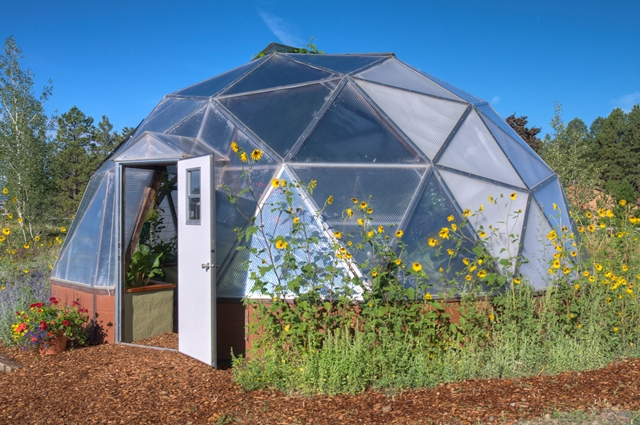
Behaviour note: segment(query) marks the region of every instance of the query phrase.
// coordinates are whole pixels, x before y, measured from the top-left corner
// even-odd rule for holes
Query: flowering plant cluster
[[[80,307],[79,303],[74,301],[71,307],[60,306],[58,300],[52,296],[47,304],[40,302],[30,304],[29,310],[16,312],[17,322],[12,325],[12,334],[15,341],[24,349],[35,347],[48,346],[49,341],[60,334],[82,345],[86,342],[86,333],[84,327],[88,320],[88,309]]]

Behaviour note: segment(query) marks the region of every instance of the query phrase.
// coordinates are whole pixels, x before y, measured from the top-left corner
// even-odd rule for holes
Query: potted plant
[[[150,338],[164,333],[173,331],[173,325],[174,317],[173,313],[175,284],[152,281],[152,278],[164,275],[159,263],[164,253],[155,251],[148,245],[140,243],[132,255],[131,261],[126,273],[124,300],[124,330],[123,341],[130,342]]]
[[[17,320],[12,326],[12,334],[15,341],[24,349],[39,347],[42,354],[56,354],[66,349],[67,341],[72,340],[79,345],[83,345],[87,338],[87,333],[84,327],[88,320],[88,309],[80,307],[78,303],[74,301],[72,307],[60,306],[56,297],[51,297],[47,304],[40,302],[32,303],[27,311],[16,312]]]

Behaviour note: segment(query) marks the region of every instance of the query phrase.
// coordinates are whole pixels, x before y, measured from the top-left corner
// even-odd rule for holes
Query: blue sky
[[[530,125],[541,127],[548,134],[556,100],[563,104],[565,122],[577,116],[589,125],[597,116],[606,116],[617,106],[627,111],[640,100],[640,0],[447,0],[395,1],[327,0],[314,2],[286,0],[217,1],[213,0],[153,1],[58,1],[5,0],[0,13],[0,39],[13,35],[26,56],[21,64],[35,72],[37,91],[51,78],[54,85],[53,96],[46,105],[47,113],[64,113],[74,105],[97,120],[106,114],[117,129],[139,124],[164,95],[243,64],[272,41],[303,46],[314,35],[318,48],[328,53],[394,52],[397,58],[490,102],[500,115],[528,115]]]

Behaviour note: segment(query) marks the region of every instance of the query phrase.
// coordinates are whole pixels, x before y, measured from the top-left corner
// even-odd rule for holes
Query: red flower
[[[49,300],[51,305],[56,305],[58,304],[58,300],[54,297],[51,297]]]
[[[47,323],[45,321],[41,321],[40,324],[40,329],[42,330],[46,330],[47,328]]]
[[[80,303],[74,300],[72,304],[74,306],[80,306]]]
[[[83,313],[88,313],[88,309],[86,308],[80,308],[79,311]]]
[[[64,320],[62,323],[63,325],[68,327],[69,325],[70,327],[70,322],[68,320]]]

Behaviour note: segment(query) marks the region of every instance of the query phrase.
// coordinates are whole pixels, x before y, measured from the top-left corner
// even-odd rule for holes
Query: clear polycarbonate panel
[[[274,55],[269,58],[261,65],[245,76],[229,88],[222,93],[226,95],[234,94],[289,85],[321,80],[335,77],[335,74],[307,66],[301,64],[288,59],[280,55]]]
[[[177,124],[166,133],[172,134],[194,138],[198,137],[207,108],[203,106],[203,108],[197,111],[187,118]]]
[[[237,251],[233,253],[229,260],[229,264],[222,272],[218,279],[216,290],[216,294],[218,298],[242,298],[249,293],[253,285],[249,277],[250,272],[246,267],[246,262],[250,259],[251,253],[246,249],[241,251]]]
[[[57,263],[52,273],[52,277],[68,281],[94,286],[100,251],[103,236],[110,240],[113,229],[109,227],[103,228],[106,214],[113,214],[114,199],[107,197],[110,180],[109,175],[105,174],[99,179],[92,179],[89,184],[80,206],[76,219],[68,234],[60,253]]]
[[[288,89],[276,90],[243,96],[221,99],[220,103],[238,118],[282,157],[286,155],[308,125],[314,118],[329,96],[331,92],[328,88],[321,84],[314,84]]]
[[[458,97],[470,103],[475,104],[485,103],[486,102],[442,80],[427,73],[422,71],[417,71],[435,83],[441,86],[445,89],[449,91]]]
[[[483,120],[504,152],[511,162],[518,173],[529,188],[534,186],[552,175],[553,171],[543,162],[536,156],[531,155],[528,151],[503,131],[491,121],[481,116]]]
[[[351,208],[356,213],[351,220],[352,222],[362,214],[358,206],[352,202],[352,198],[366,202],[373,211],[372,217],[375,224],[394,224],[399,225],[402,218],[411,201],[423,175],[427,168],[336,167],[337,168],[308,167],[290,164],[291,169],[297,176],[300,181],[306,184],[313,180],[317,181],[312,197],[316,205],[320,208],[325,207],[323,215],[333,226],[342,222],[347,208]],[[334,197],[331,205],[324,205],[330,195]]]
[[[223,170],[221,184],[229,188],[230,192],[233,196],[240,197],[254,201],[258,201],[269,186],[278,169],[275,167],[267,167],[253,168],[250,172],[245,169],[238,167],[225,167]],[[244,190],[250,188],[249,192]]]
[[[349,55],[333,55],[299,54],[288,54],[288,56],[295,60],[316,66],[322,67],[333,71],[345,74],[350,73],[384,59],[384,56],[371,56]]]
[[[358,81],[358,83],[372,99],[391,119],[406,136],[413,141],[418,148],[430,159],[434,157],[455,126],[467,107],[465,104],[446,100],[438,99],[432,97],[395,89],[368,82]]]
[[[241,66],[232,70],[219,75],[196,84],[181,90],[175,93],[176,95],[193,96],[213,96],[217,94],[225,88],[245,74],[253,69],[266,59],[262,58]]]
[[[288,238],[297,264],[314,263],[318,268],[320,275],[326,266],[334,263],[331,259],[331,246],[324,232],[315,219],[313,212],[307,209],[301,197],[295,188],[291,188],[290,193],[286,195],[283,188],[273,189],[261,212],[257,213],[256,225],[262,230],[253,234],[249,246],[265,253],[249,257],[249,271],[256,271],[265,264],[271,264],[272,258],[277,270],[267,272],[262,278],[267,284],[265,289],[270,292],[274,291],[280,285],[279,292],[283,295],[292,295],[285,284],[299,274],[297,270],[285,270],[283,266],[284,251],[275,247],[273,240],[280,235]],[[295,215],[304,225],[307,232],[295,233],[293,226],[293,219]],[[310,247],[303,243],[299,249],[295,249],[296,241],[299,243],[307,238],[317,238],[319,243],[312,243]],[[294,215],[282,212],[290,207],[286,200],[290,195]],[[287,188],[291,187],[291,180],[284,171],[280,178],[288,183]],[[250,295],[258,297],[262,295],[260,291],[254,291]],[[251,287],[252,281],[240,286]],[[320,293],[326,292],[329,288],[323,288]],[[228,285],[222,285],[225,291]]]
[[[517,133],[501,116],[488,104],[478,106],[478,109],[490,120],[500,128],[531,154],[535,157],[538,158],[537,154]]]
[[[440,282],[441,278],[454,278],[464,269],[463,258],[471,258],[473,245],[471,241],[473,237],[468,230],[461,226],[462,220],[446,193],[436,179],[432,175],[407,225],[402,239],[406,245],[406,254],[403,259],[408,264],[418,261],[429,277],[430,293],[435,295],[445,290],[460,292],[461,288],[444,288]],[[443,228],[447,229],[449,239],[440,237],[439,234]],[[436,245],[432,247],[429,243],[430,239],[436,241]],[[461,249],[457,248],[458,241],[462,241]],[[452,229],[452,224],[456,224],[456,231]],[[450,216],[454,217],[454,221],[449,221]],[[447,251],[452,250],[453,256]]]
[[[356,89],[347,84],[329,108],[316,127],[302,145],[301,149],[291,161],[296,162],[326,162],[349,163],[394,163],[415,164],[424,162],[417,152],[401,139],[367,101],[358,93]]]
[[[215,242],[216,248],[216,265],[219,267],[227,258],[237,240],[236,228],[244,228],[250,218],[255,214],[256,206],[256,202],[239,196],[234,204],[229,199],[226,192],[220,190],[216,190],[216,238]]]
[[[212,153],[213,149],[201,141],[197,139],[160,133],[152,133],[146,132],[129,146],[114,159],[118,161],[145,160],[143,159],[154,160],[162,159],[171,160],[177,160],[188,157],[202,155]]]
[[[173,98],[165,98],[147,118],[137,130],[135,136],[139,135],[146,131],[159,132],[163,132],[171,128],[175,125],[191,116],[196,110],[203,107],[208,102],[205,100],[196,100]]]
[[[492,255],[503,259],[513,258],[519,254],[519,247],[524,219],[524,214],[528,196],[527,192],[517,191],[455,173],[442,170],[438,170],[457,203],[462,210],[469,209],[472,215],[469,219],[470,224],[477,233],[484,231],[486,235],[485,239],[488,243],[488,247]],[[515,200],[511,199],[511,194],[515,194]],[[495,200],[492,204],[490,197]]]
[[[115,229],[116,214],[115,207],[115,195],[116,191],[115,178],[115,173],[109,173],[105,197],[106,197],[104,219],[100,229],[102,233],[99,249],[97,271],[95,278],[95,286],[114,286],[117,280],[116,275],[117,241],[117,237]]]
[[[355,75],[356,77],[375,82],[418,92],[426,94],[453,100],[462,101],[461,99],[405,65],[396,59],[392,58],[382,63],[361,72]]]
[[[499,146],[487,129],[480,118],[475,112],[471,111],[438,161],[438,164],[512,185],[525,188],[524,184]]]
[[[572,225],[569,214],[568,208],[564,200],[563,192],[558,179],[554,179],[550,182],[544,185],[544,187],[538,188],[533,192],[534,197],[542,209],[546,218],[555,229],[560,231],[565,225],[569,233],[571,233]]]
[[[548,270],[556,252],[553,243],[546,238],[551,230],[551,228],[540,209],[535,202],[531,202],[522,249],[522,255],[524,263],[519,267],[519,272],[529,283],[534,289],[539,290],[545,289],[550,283],[551,279]]]
[[[231,142],[232,142],[237,130],[236,126],[232,123],[221,113],[214,107],[210,105],[209,111],[205,119],[200,136],[203,141],[215,149],[215,151],[227,158],[231,156],[235,156],[231,149]]]
[[[260,149],[257,144],[241,131],[220,112],[215,108],[211,107],[199,138],[212,147],[219,154],[228,159],[231,165],[241,165],[243,163],[236,153],[232,151],[231,146],[232,141],[236,142],[240,148],[250,155],[254,149]],[[274,164],[281,161],[272,158],[270,154],[263,149],[260,150],[264,153],[258,163],[261,164]]]
[[[124,221],[124,242],[127,246],[132,238],[133,231],[144,202],[147,188],[149,188],[154,172],[153,170],[133,168],[125,168],[123,174],[125,184],[123,197]]]

